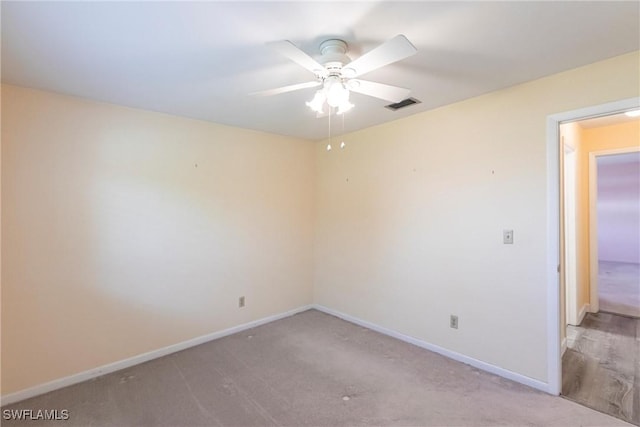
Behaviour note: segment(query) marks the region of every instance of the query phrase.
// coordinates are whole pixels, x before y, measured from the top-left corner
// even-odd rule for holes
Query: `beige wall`
[[[314,201],[314,146],[310,142],[88,101],[50,93],[2,85],[2,391],[3,395],[219,330],[312,303],[312,252]],[[240,295],[246,296],[246,308],[237,308]]]
[[[547,338],[546,214],[547,210],[546,119],[549,115],[640,95],[638,52],[615,58],[346,135],[348,150],[325,152],[321,143],[317,147],[318,182],[314,301],[328,307],[534,379],[547,382]],[[514,229],[515,245],[502,245],[502,229]],[[449,314],[459,315],[459,330],[449,329]]]

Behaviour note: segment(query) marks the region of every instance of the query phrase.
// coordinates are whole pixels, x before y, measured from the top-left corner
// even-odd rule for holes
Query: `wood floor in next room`
[[[29,425],[92,426],[387,426],[627,426],[624,422],[562,398],[549,395],[315,310],[305,312],[95,379],[14,404],[5,409],[68,409],[70,418],[66,421],[48,422],[35,421]],[[26,424],[3,420],[2,427]]]
[[[562,380],[562,395],[574,401],[640,426],[640,319],[626,317],[603,312],[596,314],[589,312],[579,327],[567,326],[567,348],[562,360],[563,375]]]

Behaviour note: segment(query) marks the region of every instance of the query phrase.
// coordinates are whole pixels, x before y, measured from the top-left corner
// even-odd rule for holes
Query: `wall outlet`
[[[239,297],[238,304],[239,308],[241,308],[245,306],[245,298],[246,297],[243,296]]]
[[[514,242],[514,234],[513,230],[503,230],[503,243],[506,244],[513,244]]]
[[[451,315],[450,318],[450,327],[456,329],[458,329],[458,316],[456,315]]]

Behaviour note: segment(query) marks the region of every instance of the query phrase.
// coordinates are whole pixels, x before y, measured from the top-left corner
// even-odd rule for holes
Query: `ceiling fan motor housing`
[[[349,57],[346,54],[348,50],[347,43],[342,40],[336,39],[330,39],[321,43],[320,48],[321,56],[320,61],[327,71],[328,75],[340,76],[343,65],[351,61]]]

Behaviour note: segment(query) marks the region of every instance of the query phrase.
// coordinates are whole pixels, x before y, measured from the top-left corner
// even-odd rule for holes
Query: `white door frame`
[[[589,153],[589,226],[590,240],[589,245],[590,267],[590,307],[592,312],[599,312],[599,306],[598,287],[599,279],[599,254],[598,239],[597,186],[598,181],[597,168],[597,158],[601,156],[620,154],[632,153],[640,151],[640,147],[623,147],[625,148],[601,150]]]
[[[560,175],[559,153],[560,147],[559,125],[563,122],[567,122],[613,114],[639,108],[640,104],[640,96],[628,99],[547,116],[547,218],[547,324],[547,364],[548,392],[559,396],[561,389],[561,351],[560,332],[562,326],[560,320],[560,285],[559,281],[560,249]]]

